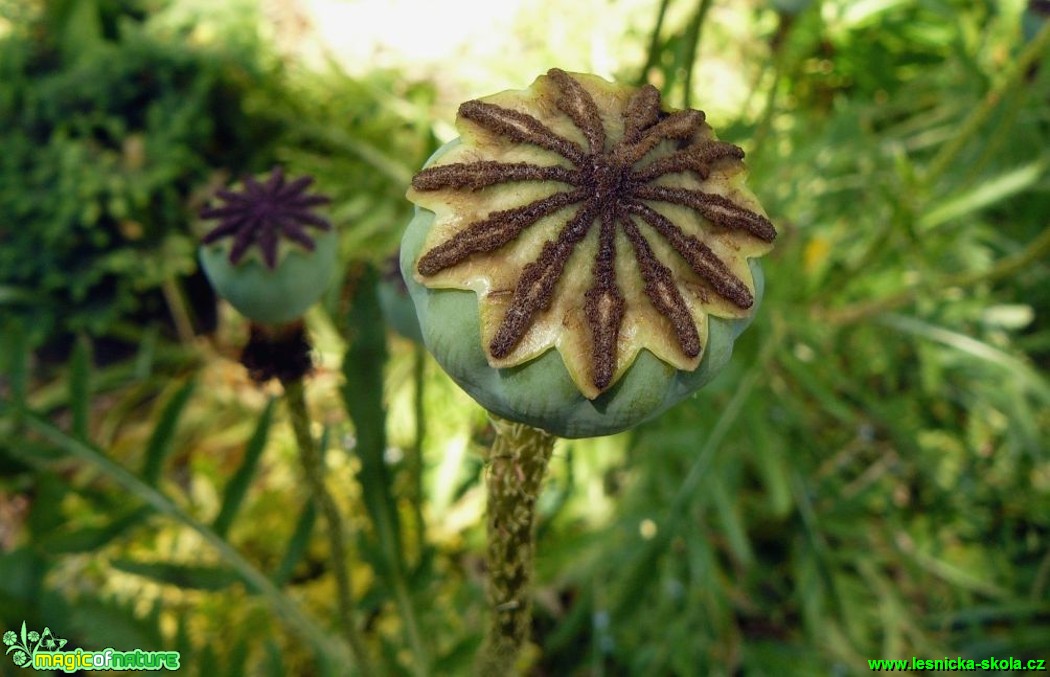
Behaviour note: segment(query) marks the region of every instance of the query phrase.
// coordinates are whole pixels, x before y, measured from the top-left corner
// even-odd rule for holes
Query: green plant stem
[[[763,106],[763,112],[750,141],[752,149],[756,152],[761,152],[766,148],[765,140],[769,133],[772,126],[776,111],[777,92],[782,76],[783,67],[781,54],[779,50],[774,56],[772,68],[773,72],[771,85],[766,95],[766,100]]]
[[[174,323],[180,342],[186,345],[192,343],[194,336],[193,322],[182,291],[173,277],[166,277],[161,286],[162,292]]]
[[[661,0],[657,15],[656,21],[652,32],[648,49],[646,61],[642,68],[638,78],[636,84],[640,86],[648,82],[649,72],[657,63],[660,55],[660,35],[665,19],[666,13],[670,0]]]
[[[325,487],[323,460],[310,431],[310,418],[307,410],[302,378],[282,382],[290,416],[301,460],[312,497],[325,523],[328,532],[331,564],[336,581],[338,609],[345,637],[351,648],[361,674],[366,675],[372,674],[366,646],[363,638],[357,628],[353,612],[352,591],[343,523],[337,506]]]
[[[785,68],[787,46],[791,41],[798,22],[793,19],[789,20],[785,15],[778,13],[778,22],[777,37],[773,42],[770,64],[766,67],[772,69],[772,81],[766,94],[766,99],[763,105],[763,110],[750,141],[752,153],[763,153],[766,147],[765,140],[771,130],[776,113],[777,94]],[[763,76],[756,81],[755,90],[759,87],[767,71],[763,69]]]
[[[942,148],[932,160],[925,176],[926,186],[933,186],[957,158],[966,145],[988,120],[1007,93],[1021,82],[1025,74],[1050,48],[1050,22],[1048,22],[1025,48],[1013,65],[1012,70],[993,88],[987,93],[982,101],[969,115],[954,138]]]
[[[424,491],[423,486],[423,476],[424,470],[423,453],[424,441],[426,437],[425,386],[426,349],[418,344],[415,348],[413,371],[414,386],[413,407],[415,426],[415,438],[409,459],[408,468],[411,478],[411,500],[416,526],[416,540],[417,556],[422,559],[426,548],[426,525],[423,510]]]
[[[415,348],[413,371],[414,388],[413,403],[415,426],[415,440],[407,458],[406,469],[410,477],[409,498],[415,525],[416,566],[424,560],[426,549],[426,525],[423,510],[424,493],[423,488],[423,447],[426,434],[426,420],[424,408],[426,348],[418,344]],[[413,674],[425,677],[428,673],[430,663],[429,654],[421,636],[413,602],[406,583],[405,569],[408,563],[398,557],[393,578],[393,585],[396,603],[401,613],[410,645],[415,659]]]
[[[430,659],[421,635],[412,600],[406,582],[404,572],[399,572],[393,583],[395,601],[402,616],[414,660],[411,669],[412,674],[424,677],[430,674]]]
[[[687,109],[691,108],[693,76],[703,25],[711,5],[711,0],[700,0],[697,10],[689,25],[684,39],[685,45],[685,56],[683,60],[685,71],[683,86],[683,108]]]
[[[535,527],[535,506],[549,463],[556,437],[524,424],[515,423],[493,417],[496,435],[488,460],[487,477],[488,595],[491,616],[488,633],[477,662],[477,674],[485,677],[515,674],[515,665],[521,649],[527,640],[531,618],[531,589]]]

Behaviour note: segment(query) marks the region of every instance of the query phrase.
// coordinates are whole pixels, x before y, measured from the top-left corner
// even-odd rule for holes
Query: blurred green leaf
[[[146,450],[142,475],[147,484],[155,486],[158,482],[163,471],[163,464],[173,448],[175,431],[186,406],[196,387],[196,380],[190,379],[183,384],[170,398],[162,410],[151,435]]]
[[[15,406],[16,413],[26,406],[26,399],[28,390],[29,370],[29,355],[30,349],[27,336],[20,321],[16,320],[7,323],[5,335],[7,371],[10,382],[10,391],[12,402]]]
[[[926,211],[920,219],[919,225],[921,229],[930,229],[998,203],[1030,189],[1045,174],[1046,166],[1045,162],[1040,161],[1031,163],[993,178],[984,180],[975,188],[966,187],[960,194],[946,198],[936,206]]]
[[[387,566],[403,570],[403,557],[399,521],[392,490],[392,478],[385,460],[386,446],[383,368],[386,363],[386,333],[376,291],[377,273],[368,266],[357,280],[357,287],[347,319],[348,347],[343,360],[345,383],[342,392],[346,409],[354,425],[356,440],[354,451],[361,464],[359,476],[366,507],[373,522]]]
[[[274,411],[275,399],[271,397],[259,418],[252,436],[245,449],[243,459],[237,470],[227,484],[225,488],[222,506],[212,526],[213,530],[220,536],[225,537],[245,497],[250,486],[263,451],[265,448]]]
[[[33,302],[38,300],[30,290],[10,285],[0,285],[0,305]]]
[[[75,342],[73,352],[70,360],[69,397],[73,417],[72,428],[73,435],[85,440],[90,440],[89,427],[91,399],[91,387],[92,353],[89,339],[85,336],[79,336]]]
[[[965,354],[1001,367],[1010,377],[1024,384],[1044,401],[1050,404],[1050,384],[1044,376],[1020,360],[986,343],[965,335],[927,323],[917,318],[899,315],[886,315],[879,320],[884,325],[948,346]]]
[[[141,507],[132,510],[123,515],[118,515],[107,524],[93,527],[83,527],[70,532],[59,530],[51,532],[38,541],[39,545],[51,554],[85,553],[99,550],[144,522],[153,511]]]
[[[292,575],[296,566],[301,562],[307,551],[316,519],[316,507],[312,501],[306,504],[302,511],[287,545],[283,550],[284,554],[279,564],[272,575],[272,579],[276,585],[282,586],[288,582]]]
[[[1031,324],[1035,318],[1034,309],[1028,304],[1001,304],[987,307],[982,312],[982,319],[986,324],[1012,330],[1021,329]]]
[[[224,667],[224,674],[228,677],[240,677],[248,672],[249,646],[253,638],[245,634],[238,637],[234,644]]]
[[[61,619],[63,633],[75,634],[77,645],[82,643],[87,646],[128,648],[132,647],[155,651],[167,649],[156,607],[144,615],[133,603],[103,598],[87,598],[72,607],[70,617]],[[57,623],[52,626],[58,633]]]

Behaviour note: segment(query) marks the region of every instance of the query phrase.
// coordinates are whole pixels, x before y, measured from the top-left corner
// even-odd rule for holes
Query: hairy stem
[[[549,463],[556,437],[524,424],[515,423],[492,417],[497,434],[489,456],[487,477],[488,589],[491,618],[487,636],[477,662],[477,675],[513,675],[517,657],[528,638],[531,616],[531,594],[535,525],[535,506]]]
[[[372,674],[366,646],[363,638],[357,628],[353,612],[352,591],[343,522],[336,504],[325,486],[323,459],[310,431],[310,419],[307,411],[302,378],[282,381],[289,412],[301,460],[311,495],[326,525],[329,541],[331,565],[336,581],[338,610],[345,637],[350,646],[362,675]]]

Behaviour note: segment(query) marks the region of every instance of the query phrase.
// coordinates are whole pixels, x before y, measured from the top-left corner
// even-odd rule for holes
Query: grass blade
[[[383,402],[383,370],[387,360],[385,325],[379,305],[376,290],[379,275],[369,266],[362,274],[347,320],[351,335],[343,366],[345,381],[343,392],[345,406],[353,421],[357,438],[357,454],[361,464],[359,476],[365,503],[373,522],[387,570],[387,577],[405,626],[405,634],[414,654],[416,674],[426,674],[429,660],[408,588],[400,526],[393,490],[393,480],[386,464],[386,414]]]
[[[1009,372],[1012,378],[1022,382],[1033,392],[1050,404],[1050,383],[1037,371],[1017,358],[986,343],[957,332],[927,323],[915,317],[891,314],[880,318],[879,323],[949,347],[1000,367]]]
[[[155,486],[160,478],[165,460],[173,448],[174,434],[178,421],[182,414],[196,385],[195,380],[191,379],[186,382],[171,398],[165,406],[148,443],[142,475],[147,484]]]
[[[345,406],[354,424],[357,441],[355,450],[361,464],[360,480],[366,506],[373,521],[388,566],[403,568],[400,528],[392,488],[392,478],[385,461],[386,439],[385,429],[386,415],[383,403],[383,369],[387,359],[385,328],[375,291],[377,276],[370,268],[364,274],[359,284],[348,319],[351,336],[343,364],[345,383],[343,394]]]
[[[254,432],[247,445],[241,465],[226,486],[222,507],[212,527],[219,535],[225,537],[246,495],[266,444],[276,400],[271,397],[260,417]]]
[[[139,345],[139,349],[133,361],[133,377],[137,380],[145,380],[152,373],[157,351],[157,344],[159,332],[157,325],[150,325],[143,332]]]
[[[997,177],[982,181],[978,187],[964,190],[933,208],[928,210],[920,219],[919,226],[923,229],[932,229],[944,223],[990,206],[1031,188],[1042,176],[1047,168],[1044,162],[1033,162]]]
[[[282,587],[290,580],[295,568],[303,558],[307,550],[317,516],[316,507],[313,501],[308,501],[302,512],[291,537],[284,551],[284,555],[272,577],[274,584]]]
[[[163,562],[144,562],[123,558],[118,558],[111,561],[113,568],[164,584],[171,585],[186,590],[196,590],[213,591],[225,589],[239,581],[239,577],[228,567],[201,565],[194,565]]]
[[[16,414],[25,408],[28,388],[30,350],[26,333],[21,323],[16,321],[9,324],[8,335],[8,354],[11,398],[16,410]]]
[[[100,526],[88,526],[71,532],[51,533],[39,540],[39,547],[50,554],[71,553],[86,553],[96,551],[108,544],[145,520],[153,512],[145,508],[139,507],[131,511],[118,516],[107,524]]]
[[[70,360],[69,391],[69,397],[72,416],[72,432],[74,436],[87,441],[90,440],[89,424],[90,418],[91,388],[92,352],[90,340],[85,336],[81,335],[76,340]]]

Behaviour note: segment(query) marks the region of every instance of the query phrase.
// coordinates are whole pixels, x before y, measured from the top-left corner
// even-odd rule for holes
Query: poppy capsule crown
[[[239,190],[221,190],[215,195],[226,204],[207,207],[201,211],[201,218],[219,221],[202,239],[200,258],[205,272],[217,292],[249,319],[266,324],[286,323],[296,319],[321,296],[331,281],[337,258],[337,237],[330,223],[315,212],[315,208],[330,201],[327,197],[305,192],[314,180],[308,176],[287,182],[281,169],[276,167],[265,182],[246,176]]]
[[[500,415],[568,436],[600,434],[627,428],[663,410],[707,381],[727,361],[733,340],[753,316],[762,289],[754,258],[768,252],[777,232],[746,187],[741,148],[717,140],[700,110],[665,111],[655,87],[620,87],[597,77],[553,69],[528,88],[463,103],[456,123],[462,137],[441,149],[414,179],[408,195],[418,209],[403,242],[402,266],[415,300],[425,341],[445,369],[476,399]]]

